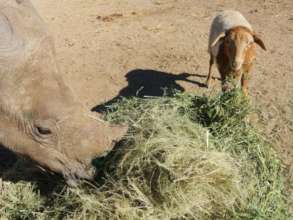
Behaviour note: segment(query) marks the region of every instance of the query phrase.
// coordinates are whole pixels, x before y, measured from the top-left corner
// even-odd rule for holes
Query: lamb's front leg
[[[210,87],[213,79],[212,74],[212,68],[214,63],[214,59],[212,55],[210,56],[209,69],[207,80],[206,83],[207,88],[208,87]]]
[[[233,83],[235,87],[239,87],[241,82],[242,77],[243,73],[242,75],[243,72],[241,68],[240,70],[238,70],[234,71],[233,75],[234,79],[233,77],[234,82]]]
[[[241,84],[242,90],[245,96],[248,96],[248,83],[250,75],[250,72],[252,68],[252,63],[248,63],[250,64],[245,64],[243,67],[243,74],[241,78]]]

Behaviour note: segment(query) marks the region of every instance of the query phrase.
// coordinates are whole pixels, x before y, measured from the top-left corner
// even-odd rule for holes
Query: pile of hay
[[[44,199],[31,187],[27,184],[11,184],[0,190],[0,217],[11,218],[13,212],[13,219],[101,219],[126,220],[147,219],[152,220],[203,219],[287,219],[285,200],[282,193],[283,183],[280,173],[280,164],[270,145],[247,123],[246,117],[250,109],[246,99],[237,91],[233,91],[214,98],[201,97],[185,94],[179,94],[174,97],[166,97],[143,99],[136,98],[124,99],[108,108],[106,119],[110,121],[129,124],[130,128],[128,134],[112,153],[102,160],[93,161],[99,171],[96,187],[86,183],[78,188],[67,188],[50,198]],[[26,209],[25,213],[32,213],[27,218],[22,214],[21,209]],[[22,195],[17,194],[19,187],[23,187]],[[27,202],[27,198],[34,202]],[[16,192],[11,194],[6,191]]]

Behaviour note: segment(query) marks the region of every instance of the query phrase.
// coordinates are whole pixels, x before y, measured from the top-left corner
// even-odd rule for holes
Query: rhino
[[[14,153],[30,158],[41,167],[54,172],[62,174],[70,186],[80,179],[92,179],[96,171],[92,165],[92,160],[97,157],[101,157],[111,150],[116,142],[120,140],[127,130],[127,126],[111,124],[101,119],[101,115],[89,110],[79,101],[70,88],[64,81],[57,66],[53,39],[50,35],[43,21],[29,0],[0,0],[0,144]]]

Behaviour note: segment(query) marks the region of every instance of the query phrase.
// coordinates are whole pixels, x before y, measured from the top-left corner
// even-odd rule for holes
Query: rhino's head
[[[51,38],[47,35],[42,22],[28,1],[0,0],[0,143],[15,152],[29,157],[37,162],[43,167],[62,174],[70,183],[77,178],[84,178],[91,179],[94,174],[91,162],[95,157],[104,156],[123,135],[127,131],[125,126],[112,125],[100,119],[100,116],[85,109],[83,105],[73,96],[73,92],[64,83],[56,65],[54,49]]]

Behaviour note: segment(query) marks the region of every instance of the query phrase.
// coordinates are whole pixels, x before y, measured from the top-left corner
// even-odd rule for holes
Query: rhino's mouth
[[[44,163],[39,164],[41,163],[36,162],[40,168],[51,171],[58,174],[58,173],[62,175],[66,182],[69,186],[76,186],[83,179],[89,180],[93,180],[95,176],[96,172],[96,171],[95,167],[90,163],[92,162],[87,163],[84,161],[79,161],[75,159],[70,159],[66,156],[63,154],[59,154]]]
[[[80,180],[84,179],[89,180],[93,180],[94,176],[95,176],[96,170],[94,166],[91,163],[87,164],[77,161],[71,161],[70,163],[65,165],[62,172],[63,176],[66,181],[68,185],[76,185]]]
[[[93,180],[94,177],[96,172],[95,168],[93,166],[89,167],[79,166],[74,166],[76,167],[71,166],[70,169],[66,168],[62,173],[64,178],[69,186],[76,186],[82,180]]]

